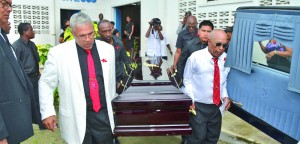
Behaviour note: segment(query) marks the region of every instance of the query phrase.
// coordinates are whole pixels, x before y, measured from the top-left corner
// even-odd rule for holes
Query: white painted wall
[[[13,0],[13,4],[28,5],[47,6],[51,9],[49,11],[50,21],[50,34],[36,34],[36,38],[32,40],[37,44],[50,44],[54,46],[54,45],[58,44],[58,39],[61,32],[60,10],[62,9],[77,10],[81,10],[81,11],[86,13],[91,17],[93,21],[98,21],[98,15],[99,13],[103,13],[105,15],[109,15],[105,12],[109,10],[98,8],[101,4],[100,0],[97,0],[96,3],[80,2],[76,2],[73,0],[30,0],[30,4],[28,0]],[[14,23],[13,16],[11,13],[10,20],[12,27],[11,32],[12,33],[8,36],[11,40],[13,42],[19,38],[19,34],[14,34],[15,28],[13,27]]]
[[[161,19],[164,29],[163,31],[167,36],[171,44],[171,47],[174,53],[177,36],[176,31],[178,25],[179,15],[179,3],[183,1],[192,1],[190,0],[96,0],[96,3],[78,2],[74,0],[13,0],[13,4],[23,4],[45,6],[50,6],[50,35],[40,34],[36,35],[36,37],[33,41],[39,44],[44,44],[49,43],[53,45],[58,44],[58,39],[61,31],[60,28],[60,9],[81,10],[89,15],[94,21],[98,21],[98,14],[103,13],[105,19],[114,20],[115,16],[113,7],[116,7],[126,5],[133,3],[140,2],[141,4],[141,55],[145,55],[144,54],[147,48],[147,40],[144,36],[146,32],[148,27],[148,23],[152,18],[157,17]],[[195,16],[197,16],[200,13],[205,12],[224,11],[228,10],[233,11],[237,8],[241,6],[258,6],[260,0],[232,0],[228,1],[220,0],[208,3],[207,4],[207,0],[196,0],[197,3]],[[300,0],[290,0],[291,6],[300,6]],[[13,41],[15,40],[20,36],[12,33],[8,36]],[[13,26],[13,19],[11,15],[10,20]],[[172,63],[172,58],[168,61]],[[12,26],[12,32],[15,30]]]
[[[48,34],[39,34],[31,41],[33,41],[37,44],[55,44],[55,23],[54,6],[54,0],[30,0],[30,4],[29,1],[25,0],[12,0],[13,4],[32,5],[42,6],[46,6],[50,7],[49,12],[50,30],[50,35]],[[8,36],[11,42],[12,43],[18,39],[20,37],[19,34],[14,34],[14,31],[17,30],[14,26],[14,21],[13,16],[11,13],[9,21],[11,22],[11,26],[12,26],[10,34]]]

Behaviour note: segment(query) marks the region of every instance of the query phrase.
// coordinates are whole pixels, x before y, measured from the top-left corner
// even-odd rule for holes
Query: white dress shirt
[[[168,56],[167,51],[168,48],[167,47],[168,43],[169,45],[169,41],[168,41],[166,36],[164,34],[163,36],[164,38],[165,39],[161,40],[161,55],[164,56]]]
[[[192,102],[198,102],[206,104],[213,104],[213,92],[214,70],[214,64],[213,57],[208,50],[208,47],[204,48],[206,49],[199,50],[195,52],[188,58],[184,71],[184,78],[183,83],[184,81],[185,88],[184,92],[194,101]],[[231,69],[227,67],[223,67],[226,59],[226,53],[223,53],[218,59],[218,64],[220,71],[220,89],[221,99],[222,101],[224,97],[228,97],[227,88],[226,90],[227,80],[227,76],[230,70]]]
[[[162,56],[161,51],[161,42],[158,31],[154,31],[156,30],[152,29],[151,28],[150,33],[150,34],[148,38],[148,43],[147,56]],[[153,30],[153,34],[152,31],[152,30]]]

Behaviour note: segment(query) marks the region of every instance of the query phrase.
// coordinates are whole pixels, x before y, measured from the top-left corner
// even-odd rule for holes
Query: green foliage
[[[134,51],[137,52],[139,51],[139,47],[137,42],[135,38],[134,41]]]
[[[98,38],[100,36],[98,32],[98,23],[95,21],[93,21],[93,25],[95,34],[94,38]]]
[[[54,98],[54,106],[57,107],[59,106],[59,96],[58,89],[56,88],[53,94]]]
[[[37,46],[40,59],[40,64],[44,65],[44,64],[47,59],[47,57],[49,50],[52,46],[49,44],[42,45],[40,44],[35,45]]]
[[[37,46],[40,59],[40,64],[43,65],[44,65],[47,59],[47,56],[49,51],[52,46],[50,44],[46,44],[42,45],[40,44],[35,45]],[[54,97],[54,104],[57,108],[59,104],[59,96],[57,88],[56,88],[53,95]]]
[[[136,69],[138,66],[138,64],[134,62],[132,62],[131,64],[130,62],[130,66],[132,69]]]

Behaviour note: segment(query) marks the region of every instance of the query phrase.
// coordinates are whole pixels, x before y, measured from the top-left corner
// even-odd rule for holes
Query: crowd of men
[[[225,110],[220,108],[223,103],[226,111],[230,106],[230,101],[227,94],[226,85],[227,76],[230,69],[224,66],[226,58],[226,54],[231,36],[232,31],[232,27],[229,27],[224,30],[218,29],[214,29],[214,26],[212,22],[208,20],[202,20],[199,25],[196,17],[192,15],[192,13],[188,11],[185,15],[177,30],[178,37],[176,43],[176,50],[173,65],[166,70],[173,85],[181,90],[192,99],[193,103],[191,109],[194,113],[190,117],[190,124],[192,128],[192,136],[182,136],[182,144],[216,144],[219,138],[221,129],[221,113]],[[161,31],[161,22],[159,18],[154,18],[149,22],[149,26],[145,36],[148,38],[148,43],[147,56],[151,59],[151,63],[160,66],[162,55],[161,51],[166,48],[161,43],[165,40],[165,36]]]
[[[132,81],[131,71],[135,71],[129,66],[132,60],[127,55],[123,44],[119,37],[113,35],[114,29],[111,22],[103,19],[103,15],[99,15],[100,20],[97,25],[99,38],[95,39],[95,31],[94,24],[85,13],[75,13],[65,24],[70,30],[73,40],[62,39],[62,43],[50,49],[42,75],[39,71],[39,58],[36,45],[31,41],[35,35],[30,23],[20,23],[18,27],[20,38],[11,45],[7,36],[10,30],[9,16],[12,11],[12,0],[0,0],[0,81],[0,144],[17,144],[25,140],[33,135],[32,123],[38,124],[41,130],[47,129],[53,131],[57,128],[56,112],[53,103],[53,91],[58,88],[60,99],[59,115],[61,135],[66,142],[72,144],[111,144],[116,143],[113,133],[114,127],[114,120],[111,102],[115,97],[126,89],[128,81]],[[202,20],[197,29],[197,20],[190,12],[186,14],[185,21],[181,24],[176,44],[176,50],[173,67],[169,70],[169,74],[177,72],[175,76],[169,77],[177,83],[179,79],[184,83],[180,85],[185,93],[190,96],[193,102],[191,109],[195,111],[191,118],[192,136],[183,136],[183,143],[193,144],[204,143],[217,143],[220,134],[221,124],[221,112],[218,108],[224,103],[227,110],[230,106],[226,86],[226,78],[230,68],[224,67],[226,56],[225,50],[228,46],[228,38],[224,30],[216,29],[210,21]],[[162,29],[160,19],[154,18],[149,23],[149,27],[146,34],[149,44],[147,55],[157,60],[162,54],[156,51],[157,46],[167,48],[166,36],[161,33]],[[129,41],[131,40],[133,27],[129,19],[127,32]]]

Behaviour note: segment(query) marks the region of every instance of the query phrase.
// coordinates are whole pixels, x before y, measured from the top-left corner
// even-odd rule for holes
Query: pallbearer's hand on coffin
[[[194,102],[190,107],[189,111],[191,114],[196,115],[195,107]]]

